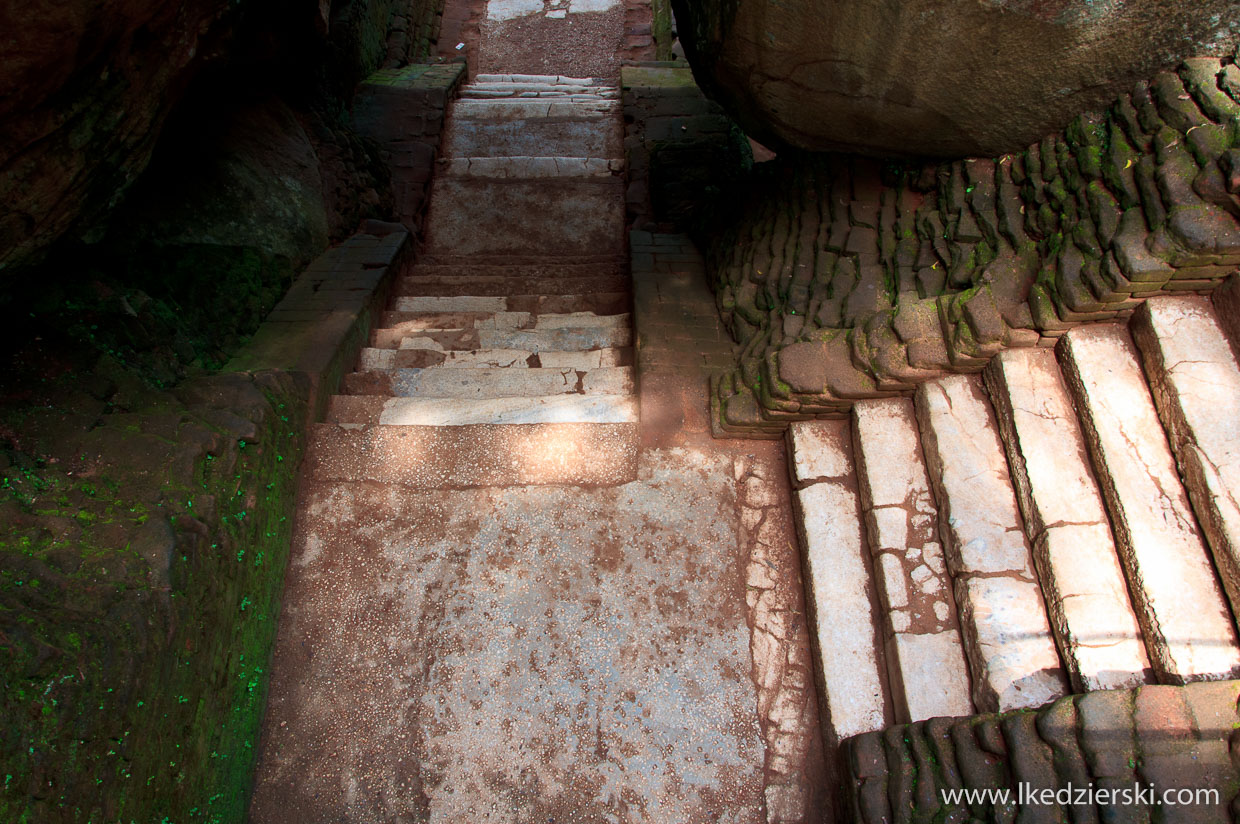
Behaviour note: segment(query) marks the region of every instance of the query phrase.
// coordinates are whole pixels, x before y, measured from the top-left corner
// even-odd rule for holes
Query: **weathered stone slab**
[[[552,153],[561,156],[619,158],[623,156],[622,131],[619,120],[550,120],[543,118],[494,120],[450,119],[444,141],[445,153],[451,157],[495,157]]]
[[[393,398],[385,401],[377,422],[386,425],[457,426],[477,424],[590,423],[626,423],[639,421],[636,399],[629,395],[567,395],[561,396],[527,398],[511,397],[477,400],[434,398]]]
[[[873,556],[879,592],[882,597],[888,670],[898,721],[918,721],[937,716],[971,715],[970,681],[939,533],[938,520],[918,436],[912,402],[906,399],[863,401],[853,407],[853,442],[868,545]]]
[[[461,177],[505,179],[560,178],[583,177],[608,177],[623,171],[623,161],[616,159],[581,157],[549,157],[508,156],[504,157],[457,157],[450,160],[444,172]]]
[[[588,312],[559,314],[555,313],[536,315],[534,328],[536,331],[562,329],[611,328],[628,328],[632,326],[632,316],[628,313],[609,315],[600,315]]]
[[[817,465],[840,471],[832,476],[815,476],[815,481],[796,493],[797,522],[803,546],[807,597],[817,658],[824,731],[829,747],[852,735],[883,729],[891,720],[884,696],[879,640],[875,635],[875,619],[878,607],[865,548],[847,420],[795,423],[789,428],[794,441],[813,442],[824,452]]]
[[[1194,680],[1228,678],[1240,672],[1240,650],[1227,606],[1183,487],[1132,342],[1123,327],[1109,324],[1074,329],[1065,334],[1058,345],[1059,357],[1078,410],[1142,627],[1151,661],[1161,680],[1178,683]]]
[[[545,368],[567,367],[577,369],[592,369],[624,365],[632,360],[632,351],[621,348],[607,348],[586,351],[572,352],[542,351],[539,355],[541,365]]]
[[[589,179],[501,180],[440,176],[435,179],[426,225],[426,244],[429,251],[459,255],[486,255],[493,256],[597,255],[622,252],[625,231],[622,181]]]
[[[507,310],[507,298],[500,296],[405,296],[396,298],[391,306],[395,311],[417,313],[486,312],[503,312]]]
[[[437,366],[452,368],[528,368],[534,353],[528,351],[507,349],[452,350],[414,349],[385,349],[368,347],[361,350],[358,371],[370,371]]]
[[[953,576],[965,647],[971,665],[974,704],[981,710],[990,711],[1039,706],[1065,693],[1067,686],[1034,571],[997,427],[978,376],[954,376],[921,384],[914,400],[927,465],[939,505],[940,526]]]
[[[383,394],[398,397],[485,399],[512,397],[534,397],[573,394],[597,394],[614,395],[633,394],[635,386],[632,367],[612,367],[582,372],[569,368],[456,368],[430,367],[352,374],[346,384],[349,392],[357,394]]]
[[[632,329],[625,327],[600,327],[594,328],[574,327],[542,330],[477,330],[479,345],[483,348],[502,348],[519,349],[539,353],[546,351],[577,351],[632,346]]]
[[[559,119],[580,121],[610,119],[616,116],[620,108],[619,100],[566,102],[553,99],[525,98],[507,99],[460,99],[455,102],[451,116],[456,119],[493,120]]]
[[[1198,519],[1211,550],[1234,614],[1240,610],[1240,368],[1208,298],[1199,297],[1161,297],[1147,301],[1134,317],[1130,327],[1140,350],[1158,412],[1165,426]]]
[[[1152,673],[1109,525],[1104,503],[1091,469],[1085,442],[1053,352],[1046,349],[1008,350],[993,359],[984,374],[994,407],[1047,605],[1063,661],[1076,691],[1125,688],[1144,684]]]

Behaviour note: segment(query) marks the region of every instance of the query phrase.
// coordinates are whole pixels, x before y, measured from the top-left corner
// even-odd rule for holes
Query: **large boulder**
[[[727,107],[746,131],[763,142],[818,151],[846,150],[881,156],[963,157],[973,155],[991,156],[1017,150],[1066,124],[1074,115],[1108,104],[1123,87],[1193,55],[1221,56],[1230,53],[1240,35],[1240,4],[1234,0],[780,0],[673,0],[680,36],[700,85]]]

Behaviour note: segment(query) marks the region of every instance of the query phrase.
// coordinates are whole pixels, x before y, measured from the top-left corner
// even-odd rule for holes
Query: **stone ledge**
[[[365,230],[320,256],[304,272],[243,349],[224,367],[227,372],[253,372],[276,370],[305,373],[310,378],[309,408],[311,421],[323,420],[329,400],[367,342],[370,331],[387,303],[395,275],[412,249],[408,231],[401,225],[368,220]],[[346,300],[309,301],[306,296],[336,294],[347,287],[350,297]],[[378,266],[371,265],[380,249],[388,262]]]

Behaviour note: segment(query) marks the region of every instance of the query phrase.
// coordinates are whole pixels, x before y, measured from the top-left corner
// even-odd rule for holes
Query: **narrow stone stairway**
[[[421,478],[430,487],[462,487],[517,483],[617,483],[634,478],[637,426],[629,287],[625,276],[618,90],[591,79],[530,75],[482,75],[465,87],[450,112],[444,162],[432,188],[425,255],[396,285],[396,296],[344,386],[347,393],[332,399],[326,441],[342,444],[331,424],[360,431],[343,447],[353,452],[401,443],[397,452],[411,455],[411,465],[371,465],[385,477]],[[442,457],[437,462],[419,460],[429,450]]]
[[[818,658],[831,730],[839,739],[899,722],[1037,706],[1070,692],[1240,677],[1240,651],[1233,618],[1240,601],[1237,561],[1240,548],[1240,367],[1210,299],[1203,297],[1161,297],[1146,301],[1129,323],[1080,327],[1065,333],[1056,348],[1011,349],[996,356],[982,374],[932,379],[910,398],[857,402],[848,420],[792,424],[789,439]]]
[[[643,450],[639,435],[617,89],[596,80],[556,76],[480,75],[451,107],[445,135],[445,158],[433,181],[423,248],[397,284],[390,305],[313,436],[306,460],[250,819],[258,824],[322,822],[762,822],[810,820],[823,792],[815,780],[816,703],[804,658],[804,627],[783,620],[800,604],[793,552],[787,574],[771,560],[791,541],[790,525],[758,508],[780,500],[769,461],[706,446]]]

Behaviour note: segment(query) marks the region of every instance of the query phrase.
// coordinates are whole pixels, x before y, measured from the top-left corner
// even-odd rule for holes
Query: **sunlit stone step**
[[[862,401],[853,407],[852,420],[858,483],[874,575],[883,606],[886,656],[897,722],[921,721],[932,717],[972,715],[969,674],[960,635],[956,609],[939,534],[938,517],[925,467],[911,401],[904,399]]]
[[[310,476],[318,481],[375,482],[427,489],[550,484],[579,485],[615,485],[630,482],[637,477],[637,457],[640,438],[638,424],[561,423],[516,425],[465,425],[438,427],[339,424],[329,423],[312,426],[307,461]]]
[[[1153,397],[1184,478],[1185,485],[1235,614],[1240,614],[1240,372],[1232,348],[1208,299],[1199,297],[1161,297],[1148,300],[1138,311],[1129,325],[1140,350]]]
[[[479,400],[448,398],[386,398],[382,396],[352,395],[336,395],[330,400],[328,422],[347,424],[377,424],[407,426],[433,426],[438,427],[483,424],[580,423],[637,423],[639,419],[636,399],[630,395],[565,395],[550,397],[507,397]]]
[[[893,721],[883,691],[881,643],[875,635],[875,619],[881,607],[874,600],[866,554],[848,421],[823,421],[795,423],[787,431],[794,462],[796,520],[804,553],[805,586],[811,633],[819,681],[824,734],[828,748],[851,736],[883,728]]]
[[[1161,680],[1173,683],[1205,679],[1232,678],[1240,674],[1240,655],[1234,627],[1207,550],[1200,535],[1131,340],[1123,326],[1110,324],[1076,328],[1063,335],[1058,346],[1059,359],[1075,402],[1111,520],[1152,663]]]
[[[385,395],[399,397],[481,399],[516,397],[537,397],[574,394],[597,395],[621,395],[634,393],[634,376],[632,367],[613,367],[580,371],[569,368],[460,368],[428,367],[359,372],[345,376],[345,390],[351,394]]]
[[[1040,706],[1066,693],[1067,687],[1021,520],[997,426],[979,377],[958,375],[923,383],[915,395],[915,407],[926,460],[939,508],[939,516],[948,527],[943,531],[949,568],[952,572],[965,649],[971,665],[974,704],[981,713]]]
[[[1047,606],[1062,657],[1075,691],[1128,688],[1150,682],[1153,675],[1119,560],[1103,500],[1090,466],[1087,449],[1069,394],[1052,351],[1038,348],[1008,350],[993,358],[984,375],[994,407]]]

